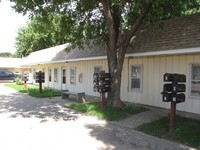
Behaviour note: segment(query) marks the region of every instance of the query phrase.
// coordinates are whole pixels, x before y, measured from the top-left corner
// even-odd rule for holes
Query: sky
[[[11,3],[7,0],[1,0],[0,5],[0,52],[8,52],[13,53],[16,51],[15,46],[15,39],[17,35],[17,32],[19,28],[24,26],[25,25],[26,25],[28,18],[28,16],[23,16],[23,15],[16,12],[10,7]]]

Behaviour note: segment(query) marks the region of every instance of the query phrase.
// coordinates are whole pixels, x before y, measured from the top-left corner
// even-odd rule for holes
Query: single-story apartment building
[[[133,38],[130,46],[126,54],[122,73],[121,96],[121,100],[159,107],[164,108],[170,108],[170,104],[162,101],[162,95],[160,94],[163,90],[163,75],[166,73],[178,73],[186,75],[186,93],[185,91],[186,98],[185,102],[177,104],[177,109],[183,111],[200,114],[200,14],[193,15],[167,20],[163,22],[139,29],[137,33]],[[90,48],[86,46],[84,50],[76,48],[68,52],[64,50],[70,45],[68,44],[65,44],[31,53],[27,58],[27,62],[31,67],[34,79],[34,73],[41,70],[45,72],[45,81],[44,86],[55,89],[68,90],[74,92],[84,92],[89,95],[99,96],[99,93],[93,91],[93,73],[103,70],[108,71],[106,54],[103,47]],[[32,83],[36,84],[35,79]],[[133,81],[137,79],[137,83]]]

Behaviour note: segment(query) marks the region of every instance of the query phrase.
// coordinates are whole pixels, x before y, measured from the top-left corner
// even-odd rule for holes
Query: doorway
[[[61,77],[62,81],[61,86],[61,90],[67,90],[66,77],[66,67],[62,67],[61,72]]]

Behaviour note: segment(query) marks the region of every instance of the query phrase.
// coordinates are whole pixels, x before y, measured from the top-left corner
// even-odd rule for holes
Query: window
[[[94,69],[94,73],[100,73],[100,72],[102,69],[103,68],[99,66],[95,66]]]
[[[58,68],[54,68],[54,82],[58,82]]]
[[[195,97],[200,97],[200,64],[192,64],[191,67],[191,83],[190,96]]]
[[[70,70],[70,84],[76,84],[76,68],[75,67],[71,67]]]
[[[49,68],[48,71],[49,78],[49,82],[51,82],[51,68]]]
[[[131,84],[130,82],[131,86],[130,84],[131,90],[137,91],[141,91],[142,89],[142,66],[140,65],[136,65],[138,66],[131,66],[131,82],[130,80]]]

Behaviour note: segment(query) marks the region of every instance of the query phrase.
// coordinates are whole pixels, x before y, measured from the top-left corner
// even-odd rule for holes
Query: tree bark
[[[123,67],[124,60],[127,48],[132,37],[135,33],[141,24],[146,15],[149,11],[151,7],[151,5],[150,4],[145,7],[143,11],[132,26],[132,28],[127,32],[126,30],[122,31],[119,34],[119,29],[116,29],[116,24],[120,24],[121,23],[116,20],[114,20],[115,18],[113,14],[111,13],[114,13],[109,2],[109,0],[102,0],[103,7],[104,11],[104,14],[108,29],[108,33],[107,50],[107,56],[109,72],[111,73],[112,82],[112,86],[111,92],[108,93],[107,103],[107,106],[122,108],[125,106],[120,97],[121,85],[121,79]],[[120,20],[118,17],[118,21],[121,21]],[[120,9],[115,9],[118,10]]]

